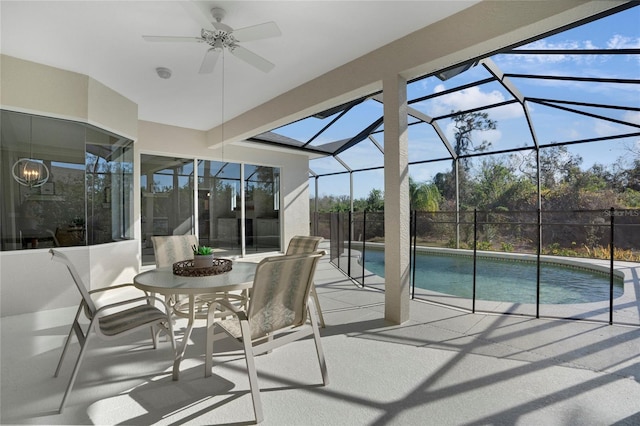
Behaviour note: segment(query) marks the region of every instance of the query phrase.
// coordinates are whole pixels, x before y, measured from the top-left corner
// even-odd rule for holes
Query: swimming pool
[[[489,257],[479,257],[477,261],[476,282],[476,299],[520,303],[536,303],[536,283],[537,267],[535,262],[507,260]],[[540,304],[567,304],[596,302],[609,300],[610,283],[608,274],[602,272],[574,268],[551,263],[542,263],[540,277]],[[419,252],[416,257],[415,286],[419,288],[445,294],[466,298],[473,298],[473,257],[458,255],[440,255],[432,252],[426,253]],[[384,278],[384,251],[367,248],[365,256],[365,269]],[[614,277],[614,299],[623,295],[623,279]]]

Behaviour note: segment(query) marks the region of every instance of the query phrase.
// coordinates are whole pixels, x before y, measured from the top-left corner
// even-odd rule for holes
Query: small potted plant
[[[194,256],[193,265],[195,268],[212,267],[213,263],[214,253],[212,248],[207,246],[197,246],[193,245],[192,247]]]

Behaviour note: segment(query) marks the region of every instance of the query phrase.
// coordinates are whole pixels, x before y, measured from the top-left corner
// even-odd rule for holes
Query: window
[[[1,247],[2,251],[42,248],[58,246],[78,246],[99,244],[132,238],[132,182],[133,154],[132,141],[92,126],[81,123],[8,111],[1,111],[0,157],[2,182],[0,186],[1,209]],[[36,165],[37,170],[25,179],[25,158]]]

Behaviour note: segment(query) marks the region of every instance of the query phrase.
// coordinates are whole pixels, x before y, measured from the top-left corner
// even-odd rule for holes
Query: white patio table
[[[175,275],[170,267],[153,269],[139,274],[134,277],[134,285],[138,288],[149,292],[162,294],[166,296],[175,295],[183,295],[188,296],[188,309],[187,313],[188,325],[181,343],[176,349],[176,355],[173,367],[173,380],[179,380],[179,367],[185,353],[186,349],[196,317],[196,296],[206,296],[210,299],[215,298],[227,298],[226,293],[250,288],[252,285],[257,263],[245,262],[233,262],[231,271],[215,275],[195,277],[190,277]],[[205,376],[207,376],[206,371],[206,362],[205,367]]]

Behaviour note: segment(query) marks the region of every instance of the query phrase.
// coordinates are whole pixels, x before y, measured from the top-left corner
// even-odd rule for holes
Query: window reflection
[[[244,171],[241,164],[201,160],[198,167],[199,182],[198,187],[198,215],[199,241],[208,243],[223,255],[240,255],[244,252],[250,253],[280,250],[279,208],[280,204],[280,186],[279,169],[263,166],[244,165]],[[244,175],[245,186],[242,185]],[[241,195],[244,190],[244,199]]]
[[[194,160],[142,154],[141,159],[141,182],[142,242],[143,264],[153,264],[155,260],[150,236],[158,235],[176,235],[196,233],[200,245],[213,247],[217,256],[230,257],[259,252],[280,251],[280,170],[276,168],[208,160],[196,160],[195,178],[197,182],[197,192],[194,183]]]
[[[240,198],[241,188],[240,164],[224,162],[201,160],[198,169],[200,178],[198,187],[199,237],[200,242],[213,247],[226,255],[240,255],[242,244],[239,223],[241,216],[241,202]]]
[[[280,249],[280,227],[279,188],[280,172],[278,168],[252,165],[245,165],[245,206],[246,210],[245,231],[247,246],[247,251],[262,252]]]
[[[2,200],[1,215],[1,251],[99,244],[131,238],[132,196],[132,162],[133,156],[132,141],[86,124],[2,110],[1,125],[0,155],[2,183],[0,196]],[[42,163],[50,173],[45,182],[30,186],[11,176],[12,165],[22,158],[31,158]]]
[[[193,197],[194,185],[193,160],[189,159],[148,155],[142,154],[141,159],[141,215],[142,237],[142,264],[153,264],[155,261],[151,239],[152,236],[179,235],[193,234],[194,230],[194,204]]]

